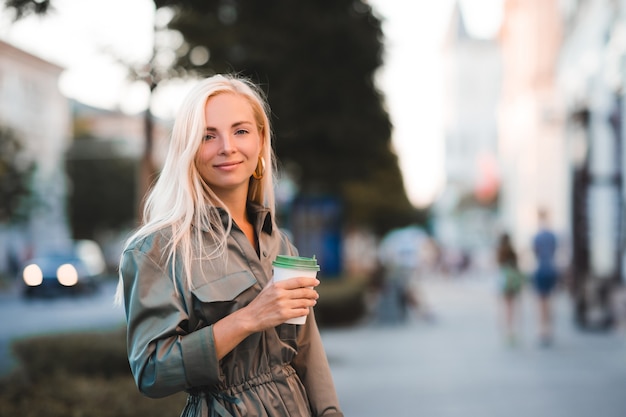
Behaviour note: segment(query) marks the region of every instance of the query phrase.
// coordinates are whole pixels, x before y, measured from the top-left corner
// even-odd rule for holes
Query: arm
[[[128,325],[127,330],[127,344],[129,363],[138,388],[145,395],[155,398],[167,396],[195,386],[216,384],[220,378],[212,325],[194,331],[188,312],[191,306],[187,306],[182,296],[182,289],[176,288],[170,275],[144,253],[135,249],[123,253],[120,271],[124,286],[124,300]]]

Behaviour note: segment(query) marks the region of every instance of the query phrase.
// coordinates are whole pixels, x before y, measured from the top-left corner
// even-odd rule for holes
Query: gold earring
[[[259,155],[257,166],[255,170],[252,175],[256,180],[260,180],[263,178],[265,171],[265,161],[263,157]]]

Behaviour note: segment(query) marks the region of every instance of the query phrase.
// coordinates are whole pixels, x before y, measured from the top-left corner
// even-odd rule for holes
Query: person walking
[[[175,119],[169,148],[162,172],[147,197],[142,224],[126,242],[120,261],[120,283],[116,299],[124,305],[127,319],[128,359],[138,389],[147,396],[157,398],[184,391],[189,393],[182,417],[230,416],[342,416],[330,370],[312,308],[318,299],[316,278],[299,277],[272,283],[272,262],[278,254],[298,256],[298,252],[285,233],[278,228],[275,219],[274,177],[275,163],[272,147],[268,105],[260,88],[246,78],[233,75],[217,75],[199,81],[184,100]],[[286,320],[308,314],[305,325],[285,324]]]
[[[544,346],[549,346],[552,342],[553,337],[551,299],[558,282],[559,275],[555,260],[557,245],[557,238],[555,234],[549,227],[549,220],[547,211],[541,208],[538,212],[539,228],[538,232],[534,235],[532,245],[534,254],[536,261],[536,267],[533,276],[533,285],[538,298],[539,316],[539,336],[540,344]]]
[[[500,284],[499,288],[503,303],[504,315],[504,327],[507,340],[511,345],[517,344],[516,315],[518,300],[525,281],[524,276],[518,267],[518,260],[517,254],[512,244],[509,233],[501,233],[498,244],[496,254]]]

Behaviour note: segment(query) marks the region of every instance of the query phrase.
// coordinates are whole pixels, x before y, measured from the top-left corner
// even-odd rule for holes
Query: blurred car
[[[35,257],[27,262],[22,269],[22,278],[24,285],[23,293],[26,297],[67,295],[91,293],[97,289],[99,281],[105,269],[104,264],[104,258],[98,245],[92,241],[77,241],[72,249],[63,253],[51,253]]]

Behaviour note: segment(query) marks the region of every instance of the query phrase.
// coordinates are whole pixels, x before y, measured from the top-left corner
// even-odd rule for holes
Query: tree
[[[136,160],[122,157],[117,150],[114,142],[103,140],[99,140],[85,133],[80,133],[76,136],[72,147],[68,150],[66,166],[70,187],[68,203],[69,215],[74,238],[79,239],[96,239],[97,233],[104,230],[117,230],[134,226],[136,193],[136,173],[139,168]]]
[[[391,228],[418,221],[423,214],[411,206],[405,193],[397,158],[391,147],[391,124],[383,103],[383,98],[374,83],[374,75],[381,65],[383,52],[381,23],[364,0],[192,0],[153,0],[157,8],[170,7],[175,13],[168,27],[183,34],[185,42],[177,52],[178,59],[175,65],[179,72],[204,76],[218,72],[236,72],[252,78],[264,88],[273,112],[272,120],[275,134],[275,149],[283,168],[294,178],[303,194],[322,194],[339,196],[343,202],[346,221],[359,225],[372,225],[377,232],[383,233]],[[6,6],[16,8],[16,16],[46,11],[51,0],[4,0]],[[35,7],[32,3],[47,4]]]
[[[34,194],[31,188],[32,180],[35,168],[35,163],[27,159],[21,142],[16,134],[12,129],[5,127],[0,127],[0,223],[18,222],[27,218],[28,214],[28,209],[34,200]]]
[[[154,0],[157,7],[172,6],[175,13],[168,28],[180,32],[186,40],[179,51],[177,65],[192,73],[203,75],[228,72],[240,73],[261,84],[267,94],[272,110],[276,152],[285,169],[295,178],[303,194],[328,194],[342,197],[347,222],[372,225],[380,232],[418,220],[417,211],[411,206],[405,193],[397,159],[391,148],[391,124],[380,93],[374,85],[374,75],[381,65],[383,52],[381,23],[366,3],[359,0],[274,0],[262,2],[255,0]]]

